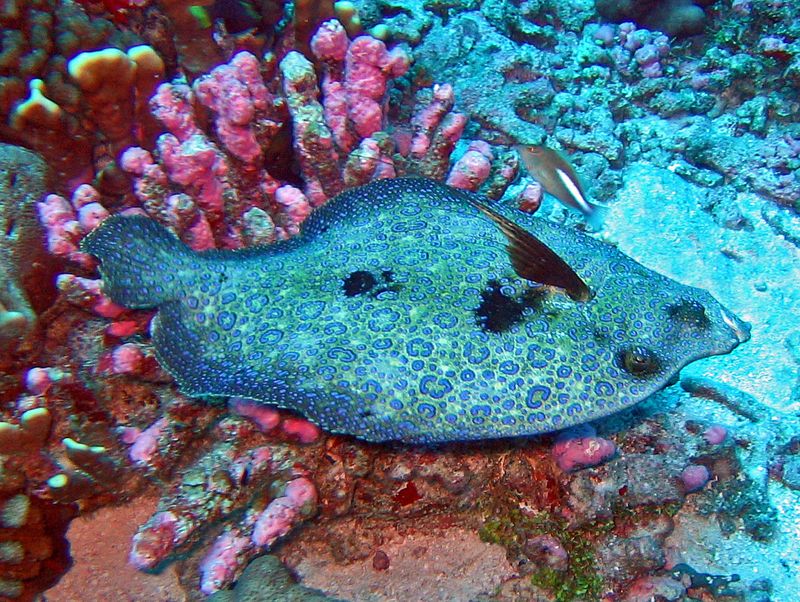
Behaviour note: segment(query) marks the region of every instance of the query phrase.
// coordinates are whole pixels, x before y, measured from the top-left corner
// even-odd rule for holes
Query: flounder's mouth
[[[741,320],[723,308],[719,311],[721,311],[722,320],[727,326],[731,328],[739,343],[747,342],[751,336],[751,328],[750,324]]]

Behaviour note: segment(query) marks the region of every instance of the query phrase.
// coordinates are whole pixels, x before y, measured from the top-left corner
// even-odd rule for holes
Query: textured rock
[[[683,371],[684,376],[707,376],[721,382],[733,385],[750,394],[760,403],[777,410],[786,410],[791,402],[791,392],[797,380],[797,368],[785,343],[798,329],[796,312],[791,309],[800,306],[800,289],[796,284],[800,279],[800,254],[796,246],[776,234],[760,215],[763,199],[753,194],[739,194],[735,200],[743,216],[753,227],[734,230],[718,225],[711,214],[704,211],[706,190],[691,184],[672,172],[643,163],[637,163],[624,170],[624,185],[606,221],[605,236],[625,253],[652,269],[690,285],[706,289],[714,295],[727,307],[752,324],[752,340],[727,359],[697,362]]]
[[[585,524],[597,519],[611,518],[614,506],[620,502],[624,491],[625,503],[630,507],[665,504],[683,500],[683,495],[677,483],[677,477],[681,471],[680,459],[666,455],[658,455],[630,453],[622,455],[620,459],[602,467],[583,471],[570,484],[569,506],[574,512],[574,523]],[[647,474],[646,480],[640,477]]]
[[[139,498],[123,506],[103,508],[93,515],[83,516],[73,521],[69,527],[68,536],[72,556],[74,563],[69,573],[53,588],[46,592],[46,599],[53,602],[73,602],[79,600],[147,600],[151,602],[185,602],[189,597],[179,583],[174,565],[156,575],[139,572],[128,563],[130,540],[137,525],[154,509],[156,500],[152,498]]]
[[[335,598],[329,597],[319,591],[297,584],[277,557],[270,555],[265,555],[253,560],[239,579],[233,590],[217,592],[209,598],[209,602],[342,602]]]
[[[652,571],[662,567],[665,562],[664,541],[672,529],[672,520],[665,516],[637,527],[630,534],[624,537],[612,534],[601,543],[598,550],[598,559],[599,569],[607,579],[614,580],[625,579],[628,575]]]
[[[387,570],[377,571],[373,565],[373,555],[346,565],[339,564],[329,557],[309,551],[307,556],[296,568],[304,583],[349,600],[424,602],[431,600],[473,600],[484,594],[490,594],[514,572],[506,559],[504,549],[496,545],[483,543],[475,533],[460,528],[451,528],[440,532],[412,532],[385,542],[380,549],[389,557],[390,565]]]
[[[663,600],[667,602],[674,602],[685,599],[686,589],[679,581],[668,576],[647,576],[637,580],[630,586],[624,599],[625,602],[650,602],[653,600]]]
[[[35,214],[35,204],[45,192],[47,165],[37,154],[16,146],[0,144],[0,345],[5,345],[28,331],[35,319],[35,310],[25,291],[26,285],[35,281],[39,262],[49,262],[41,242],[41,233]],[[36,288],[48,288],[37,279]]]
[[[422,43],[416,49],[416,65],[431,74],[439,81],[448,81],[453,83],[458,108],[467,112],[487,129],[494,130],[503,136],[526,143],[537,144],[543,141],[545,133],[543,128],[520,118],[512,108],[521,110],[527,102],[529,82],[518,81],[506,75],[518,64],[529,64],[532,68],[541,67],[545,72],[549,66],[547,55],[530,46],[522,50],[508,38],[502,35],[479,13],[463,13],[443,24],[436,24]],[[475,69],[474,64],[482,65],[480,69]]]

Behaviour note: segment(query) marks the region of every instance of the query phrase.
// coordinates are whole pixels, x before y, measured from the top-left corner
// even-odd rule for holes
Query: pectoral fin
[[[511,263],[516,273],[522,278],[562,289],[574,300],[583,302],[590,298],[590,290],[586,284],[563,259],[545,244],[525,229],[500,214],[488,206],[471,198],[470,203],[494,221],[508,240],[507,249]]]

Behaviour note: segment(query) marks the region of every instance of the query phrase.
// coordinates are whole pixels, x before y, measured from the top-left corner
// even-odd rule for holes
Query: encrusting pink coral
[[[41,395],[47,392],[50,387],[57,383],[69,380],[71,375],[56,367],[34,367],[27,371],[25,377],[25,385],[28,392],[34,395]]]
[[[586,424],[564,430],[557,438],[551,453],[560,469],[564,471],[569,472],[583,468],[597,465],[612,457],[616,452],[616,447],[613,442],[597,436],[594,428]]]
[[[543,187],[537,182],[527,185],[519,195],[517,199],[519,209],[524,212],[529,213],[535,213],[541,205],[543,198]]]
[[[681,482],[686,493],[701,490],[711,478],[711,474],[706,466],[695,464],[691,464],[682,471],[680,476]]]
[[[72,204],[60,196],[51,193],[41,202],[37,203],[37,209],[40,221],[46,230],[48,250],[54,255],[74,261],[88,267],[94,265],[91,257],[81,252],[78,247],[80,239],[88,232],[82,226],[77,212],[79,208],[78,198],[74,194]]]
[[[198,100],[214,113],[214,130],[226,149],[244,163],[255,166],[256,161],[262,157],[263,149],[256,134],[265,139],[275,137],[283,119],[283,100],[269,93],[260,72],[261,66],[251,53],[238,53],[227,63],[217,67],[208,74],[195,81],[193,88]]]
[[[221,589],[226,585],[234,581],[237,575],[237,568],[246,564],[253,554],[253,543],[249,537],[238,535],[234,532],[228,531],[219,536],[201,562],[199,567],[200,577],[200,589],[204,594],[209,595]]]
[[[137,429],[127,429],[123,436],[123,441],[132,444],[129,450],[129,457],[135,464],[146,465],[151,463],[158,447],[158,440],[162,435],[167,424],[167,419],[162,417],[142,432]]]
[[[296,521],[304,508],[313,507],[316,502],[316,490],[312,482],[304,477],[288,482],[283,496],[273,499],[262,514],[258,518],[254,526],[252,537],[253,543],[259,546],[270,546],[280,537],[286,534]]]
[[[721,425],[713,425],[704,430],[703,437],[708,444],[713,445],[717,445],[723,443],[727,437],[727,429]]]
[[[400,47],[388,52],[383,42],[369,36],[358,36],[349,47],[345,59],[345,75],[344,84],[348,114],[354,125],[354,129],[360,137],[365,138],[384,128],[384,113],[381,104],[389,80],[403,75],[408,70],[410,59]]]
[[[473,141],[461,158],[457,160],[447,177],[446,183],[456,188],[477,191],[489,176],[491,170],[493,155],[490,147],[485,141]]]
[[[287,534],[292,527],[315,511],[317,500],[316,486],[307,478],[300,477],[287,482],[283,495],[272,500],[262,513],[248,512],[244,522],[252,531],[250,537],[246,536],[242,525],[222,533],[216,540],[200,564],[200,588],[203,593],[211,594],[235,579],[239,570],[262,549],[269,549],[278,538]]]
[[[229,399],[228,404],[230,410],[235,413],[241,416],[249,419],[257,426],[259,430],[265,433],[269,432],[279,425],[281,421],[281,414],[276,408],[257,402],[257,401],[234,397]]]
[[[387,50],[384,43],[364,35],[350,42],[340,23],[333,21],[323,24],[311,44],[325,67],[321,91],[313,65],[300,53],[291,51],[278,63],[270,53],[260,62],[250,53],[242,52],[189,85],[174,82],[162,84],[150,102],[153,113],[169,131],[158,138],[156,156],[141,148],[131,147],[122,154],[121,166],[134,177],[134,192],[148,214],[170,228],[196,250],[215,247],[232,248],[269,242],[296,234],[311,210],[347,187],[397,175],[394,156],[396,148],[403,152],[402,131],[394,139],[383,133],[388,127],[384,98],[389,82],[406,71],[410,59],[400,50]],[[408,158],[417,173],[443,178],[447,172],[451,153],[463,130],[467,117],[453,112],[453,88],[445,84],[435,89],[433,102],[413,119],[416,130]],[[292,126],[294,150],[302,172],[303,190],[271,175],[267,156],[275,138],[288,122]],[[488,176],[485,160],[461,164],[455,180],[475,188]],[[194,107],[198,100],[212,113],[214,125],[210,136],[199,127]],[[492,156],[485,144],[482,156]]]
[[[272,406],[266,405],[257,401],[240,398],[231,398],[227,404],[231,411],[252,421],[261,432],[268,433],[280,426],[281,431],[288,436],[305,444],[314,443],[320,438],[321,429],[306,419],[287,415]]]
[[[386,127],[383,100],[389,81],[405,74],[410,64],[410,58],[400,47],[389,51],[383,42],[369,36],[358,36],[351,44],[341,23],[334,19],[322,24],[311,40],[311,49],[315,56],[326,65],[326,70],[322,85],[325,122],[331,130],[339,150],[346,153],[354,148],[359,139],[367,138]]]
[[[57,276],[57,286],[67,300],[76,305],[87,309],[100,316],[111,318],[116,318],[125,313],[126,309],[112,302],[102,291],[102,281],[98,279],[89,279],[67,273]]]
[[[409,154],[412,159],[418,162],[421,174],[436,179],[443,179],[447,171],[450,156],[467,123],[466,115],[452,111],[455,102],[454,91],[450,84],[434,85],[432,92],[432,101],[412,118],[413,135],[410,142]]]
[[[302,443],[307,444],[317,442],[321,435],[321,429],[306,419],[294,417],[287,417],[282,422],[281,427],[284,433]]]
[[[233,507],[242,503],[247,508],[243,516],[219,535],[201,563],[201,590],[207,593],[212,593],[232,581],[261,547],[271,545],[275,539],[315,512],[316,488],[306,476],[290,448],[274,440],[267,445],[255,445],[254,441],[269,442],[253,426],[237,417],[227,417],[215,426],[212,433],[216,442],[198,458],[183,479],[177,482],[163,499],[156,514],[140,528],[134,540],[129,560],[138,568],[151,569],[199,539],[210,525],[225,518]],[[161,442],[171,436],[164,431],[170,427],[162,418],[143,433],[128,432],[125,440],[134,441],[131,451],[132,458],[144,466],[153,466],[162,447]],[[271,496],[271,483],[281,484],[282,494]],[[234,406],[245,408],[254,406],[234,401]]]
[[[273,196],[280,185],[261,165],[264,153],[286,119],[285,102],[268,91],[261,70],[269,77],[275,66],[270,56],[260,63],[251,53],[240,52],[227,64],[218,66],[207,75],[196,80],[193,87],[180,83],[161,84],[151,102],[153,113],[169,131],[157,139],[158,163],[146,150],[135,147],[126,150],[122,157],[122,167],[134,177],[134,191],[148,214],[172,229],[196,250],[218,247],[235,248],[248,244],[266,243],[273,239],[275,228],[271,219],[266,224],[253,219],[252,208],[278,212]],[[214,133],[222,147],[204,133],[197,125],[194,108],[195,98],[208,107],[214,116]],[[170,183],[181,186],[186,194],[169,194]]]

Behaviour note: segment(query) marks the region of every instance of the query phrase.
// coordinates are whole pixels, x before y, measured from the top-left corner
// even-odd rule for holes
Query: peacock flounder
[[[132,308],[159,308],[150,328],[158,359],[190,396],[241,396],[297,411],[327,430],[376,441],[434,442],[493,438],[544,433],[601,417],[632,405],[665,386],[688,362],[730,351],[750,336],[748,327],[703,290],[687,287],[649,270],[610,246],[567,228],[520,213],[491,208],[482,197],[420,178],[382,180],[341,194],[310,216],[297,239],[243,251],[193,252],[160,225],[144,217],[111,217],[85,239],[83,249],[100,259],[105,292],[117,303]]]

